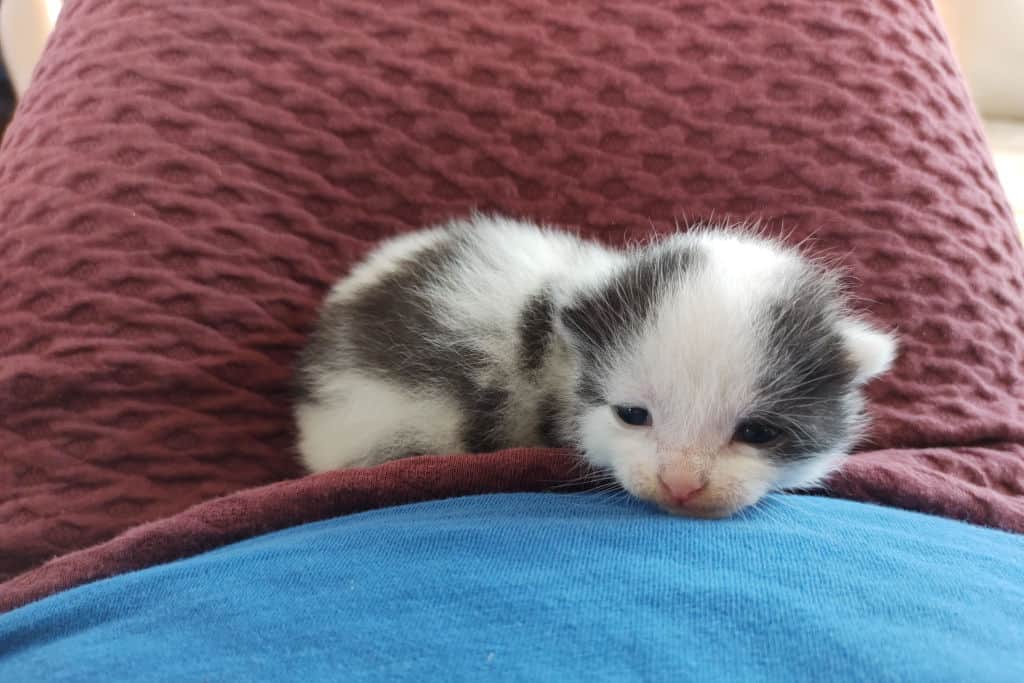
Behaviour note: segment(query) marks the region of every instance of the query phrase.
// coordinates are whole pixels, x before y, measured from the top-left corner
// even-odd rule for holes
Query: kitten
[[[865,426],[861,385],[888,369],[896,352],[896,340],[849,313],[837,276],[786,246],[748,233],[709,226],[622,251],[522,221],[480,215],[386,241],[330,291],[298,368],[300,398],[296,406],[300,453],[310,471],[373,465],[412,454],[491,451],[516,446],[575,447],[592,467],[608,472],[629,492],[676,514],[722,518],[754,503],[769,491],[815,486],[841,463]]]

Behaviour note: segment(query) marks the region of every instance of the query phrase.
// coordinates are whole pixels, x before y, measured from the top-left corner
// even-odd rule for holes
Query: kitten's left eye
[[[781,430],[769,423],[757,420],[746,420],[739,423],[736,428],[732,440],[752,445],[760,446],[772,443],[779,439],[782,435]]]
[[[613,406],[614,411],[620,420],[625,424],[631,426],[651,426],[652,420],[649,411],[643,407],[627,406]]]

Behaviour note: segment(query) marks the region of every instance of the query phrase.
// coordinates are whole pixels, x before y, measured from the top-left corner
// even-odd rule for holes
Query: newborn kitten
[[[864,426],[860,386],[889,367],[896,350],[895,340],[848,313],[837,277],[783,245],[750,234],[707,227],[621,252],[568,234],[501,217],[474,217],[386,241],[331,290],[297,372],[301,396],[296,408],[301,456],[311,471],[366,466],[413,454],[491,451],[516,446],[564,446],[577,448],[592,467],[609,472],[626,490],[673,513],[702,517],[724,517],[756,502],[769,491],[814,486],[838,466]]]

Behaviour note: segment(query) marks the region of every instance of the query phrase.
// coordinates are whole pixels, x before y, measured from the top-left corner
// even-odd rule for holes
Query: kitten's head
[[[558,324],[579,358],[577,437],[590,464],[610,470],[626,490],[675,514],[722,518],[754,503],[771,490],[813,487],[840,464],[864,427],[862,384],[889,368],[896,352],[895,340],[849,314],[837,277],[792,249],[751,235],[701,230],[634,251],[616,277],[583,294],[562,309]]]

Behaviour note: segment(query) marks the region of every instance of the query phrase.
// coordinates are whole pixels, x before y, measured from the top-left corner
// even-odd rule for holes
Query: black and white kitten
[[[753,504],[769,491],[814,486],[839,465],[865,425],[860,386],[889,367],[896,351],[895,339],[851,315],[836,276],[783,245],[745,232],[707,226],[622,252],[569,234],[502,217],[475,216],[386,241],[331,290],[297,372],[301,397],[296,408],[301,456],[310,471],[371,465],[413,454],[491,451],[508,447],[542,445],[575,447],[592,467],[609,471],[626,490],[669,511],[690,516],[722,517]]]

